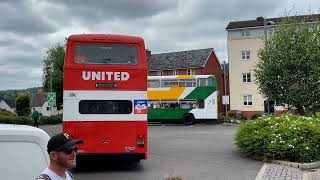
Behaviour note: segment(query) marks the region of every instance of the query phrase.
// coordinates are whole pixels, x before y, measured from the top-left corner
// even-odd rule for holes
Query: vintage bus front
[[[118,35],[106,35],[85,34],[81,35],[73,35],[68,38],[64,68],[64,86],[63,109],[63,130],[77,139],[81,139],[85,142],[79,146],[79,155],[107,155],[115,157],[138,160],[147,158],[147,66],[145,48],[143,39],[139,37]]]

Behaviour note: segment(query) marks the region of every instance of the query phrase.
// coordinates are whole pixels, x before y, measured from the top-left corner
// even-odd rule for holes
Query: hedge
[[[11,112],[4,109],[0,109],[0,115],[13,116],[15,116],[15,114]]]
[[[62,123],[62,114],[58,115],[49,117],[47,116],[42,116],[40,119],[39,123],[43,125],[44,124],[55,124]]]
[[[32,125],[33,123],[31,117],[27,116],[16,116],[16,115],[5,112],[0,112],[0,123],[9,124],[17,124]],[[62,115],[56,115],[58,116],[53,116],[49,117],[45,116],[40,117],[39,122],[39,124],[43,125],[46,124],[55,124],[62,123]]]
[[[11,124],[18,124],[31,125],[32,123],[32,121],[30,117],[19,116],[15,116],[9,115],[9,116],[1,114],[0,115],[0,123]]]
[[[263,160],[267,161],[272,160],[279,160],[304,163],[314,162],[320,160],[320,119],[313,117],[307,117],[291,115],[284,115],[279,117],[273,116],[269,116],[261,117],[256,120],[248,121],[241,124],[235,136],[235,141],[241,152],[245,155],[258,160]]]

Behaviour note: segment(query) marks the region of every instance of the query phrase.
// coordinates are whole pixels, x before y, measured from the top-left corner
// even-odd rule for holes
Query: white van
[[[33,127],[24,125],[20,125],[0,124],[0,179],[9,180],[33,180],[37,178],[41,173],[49,164],[49,159],[47,151],[47,144],[50,137],[47,133],[40,129]]]

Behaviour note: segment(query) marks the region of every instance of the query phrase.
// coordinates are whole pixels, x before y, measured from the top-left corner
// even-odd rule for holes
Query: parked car
[[[0,168],[0,179],[21,180],[21,179],[30,180],[36,179],[41,173],[49,164],[49,159],[47,151],[47,144],[50,137],[47,133],[40,129],[34,127],[23,125],[0,124],[0,161],[1,159]]]

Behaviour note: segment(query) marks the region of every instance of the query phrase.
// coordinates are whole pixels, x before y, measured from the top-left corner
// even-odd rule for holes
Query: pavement
[[[308,179],[311,180],[320,180],[320,169],[319,167],[316,171],[308,174]]]
[[[302,170],[304,169],[295,168],[287,166],[280,165],[268,163],[265,163],[260,170],[255,180],[320,180],[320,167],[319,167],[315,169],[310,169]]]

